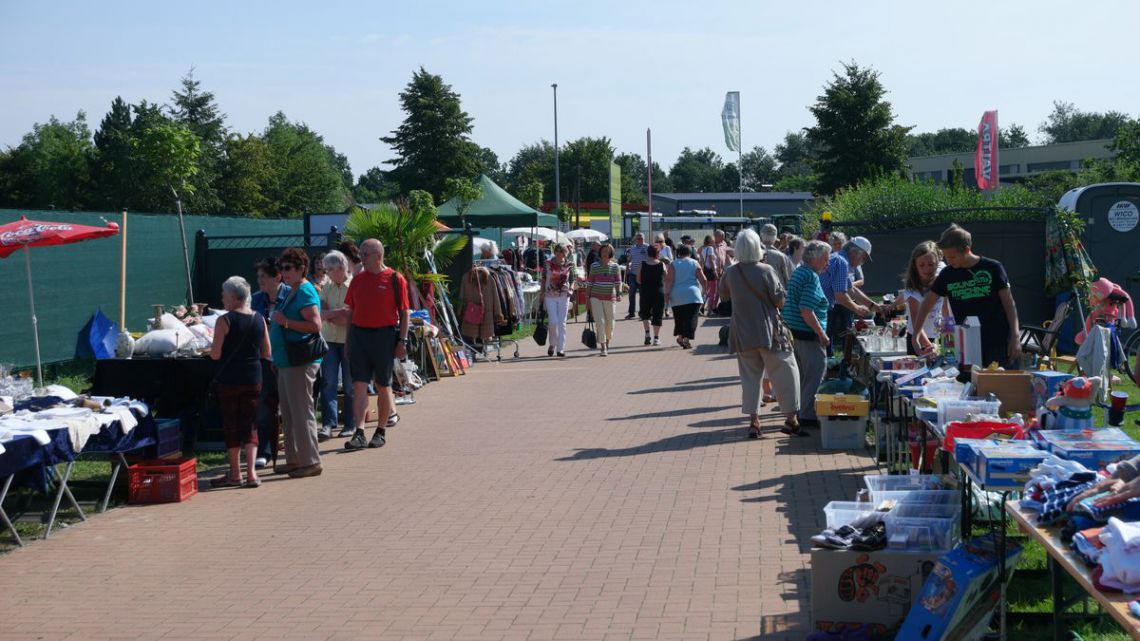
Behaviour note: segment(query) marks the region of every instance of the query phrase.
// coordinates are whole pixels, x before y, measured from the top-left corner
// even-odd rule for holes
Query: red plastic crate
[[[143,461],[128,467],[128,503],[133,504],[144,504],[174,502],[180,502],[188,499],[198,492],[197,485],[196,458],[181,458],[170,460],[158,459]]]

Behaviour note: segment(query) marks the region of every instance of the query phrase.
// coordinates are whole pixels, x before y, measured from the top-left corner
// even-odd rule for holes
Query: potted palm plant
[[[429,251],[434,260],[436,268],[441,269],[450,263],[467,244],[468,240],[463,234],[441,236],[431,195],[419,190],[411,191],[407,198],[396,203],[383,203],[369,210],[354,206],[350,209],[346,224],[346,235],[359,243],[372,237],[380,240],[385,248],[384,264],[399,271],[413,285],[409,294],[414,308],[424,308],[416,283],[426,281],[436,283],[443,283],[447,277],[433,271],[428,262]]]

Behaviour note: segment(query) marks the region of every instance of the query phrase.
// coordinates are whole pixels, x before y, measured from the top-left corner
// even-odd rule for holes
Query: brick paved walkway
[[[419,404],[402,408],[403,420],[383,450],[343,454],[329,441],[323,477],[303,481],[269,476],[261,489],[204,492],[185,504],[119,508],[0,558],[0,638],[7,639],[563,639],[803,639],[807,634],[809,603],[808,537],[822,526],[822,507],[828,500],[852,497],[871,462],[867,454],[821,452],[818,437],[793,439],[777,433],[777,420],[759,442],[744,439],[746,419],[739,414],[735,361],[712,344],[721,321],[711,320],[700,330],[695,351],[641,347],[640,323],[618,322],[617,346],[608,359],[586,354],[576,339],[583,325],[570,325],[573,347],[564,361],[533,358],[545,352],[527,340],[520,360],[479,366],[466,377],[432,384],[421,393]]]

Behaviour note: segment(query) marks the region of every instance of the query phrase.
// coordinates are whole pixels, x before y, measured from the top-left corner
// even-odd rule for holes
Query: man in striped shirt
[[[629,290],[629,308],[626,320],[633,319],[636,315],[636,303],[638,296],[637,276],[643,263],[647,258],[648,247],[645,243],[643,233],[637,233],[634,238],[634,244],[628,248],[627,253],[629,260],[627,278]]]

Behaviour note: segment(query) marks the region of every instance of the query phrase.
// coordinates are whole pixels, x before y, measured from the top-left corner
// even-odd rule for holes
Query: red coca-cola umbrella
[[[30,248],[35,247],[70,244],[114,235],[119,232],[119,226],[112,222],[107,222],[105,227],[98,227],[59,222],[45,222],[29,220],[22,216],[19,220],[0,226],[0,258],[6,258],[19,249],[25,249],[25,257],[37,369],[37,384],[42,387],[42,368],[38,336],[38,328],[34,302],[34,293],[31,273]]]

